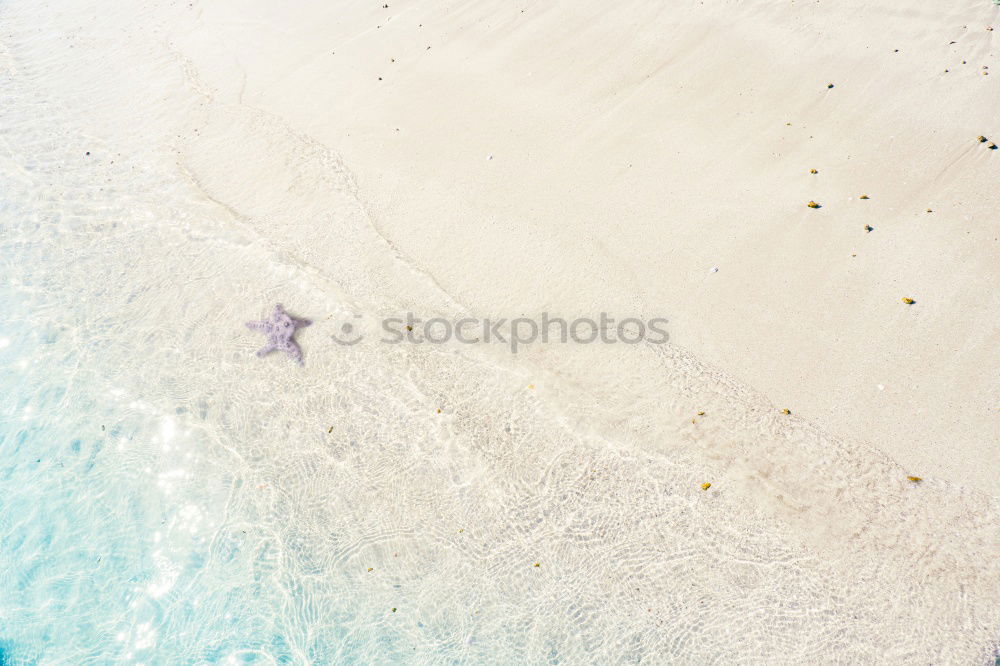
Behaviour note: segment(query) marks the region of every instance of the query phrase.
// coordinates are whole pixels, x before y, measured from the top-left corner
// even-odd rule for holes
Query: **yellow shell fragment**
[[[914,483],[918,483],[918,482],[922,481],[922,478],[917,476],[907,476],[906,479]]]
[[[700,486],[703,491],[707,491],[711,486],[712,484],[709,482],[705,482]]]
[[[907,305],[913,304],[915,303],[914,299],[908,297],[904,297],[901,299],[904,304],[909,304]]]
[[[790,415],[791,413],[789,409],[788,408],[784,408],[783,410],[782,408],[782,413],[786,415]]]
[[[810,201],[807,205],[809,207],[815,209],[821,207],[819,206],[821,205],[814,201]]]
[[[861,195],[860,198],[862,200],[868,200],[870,197],[867,195]]]

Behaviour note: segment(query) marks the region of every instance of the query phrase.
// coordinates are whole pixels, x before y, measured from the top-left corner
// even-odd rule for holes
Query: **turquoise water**
[[[391,624],[388,605],[377,618],[351,600],[363,590],[342,587],[337,579],[323,580],[318,562],[312,576],[296,579],[288,562],[312,557],[304,539],[279,539],[267,534],[267,526],[232,512],[233,499],[249,482],[245,475],[230,472],[240,463],[197,428],[185,427],[190,415],[165,413],[131,398],[79,366],[71,332],[54,327],[37,330],[23,325],[31,316],[24,300],[6,290],[2,291],[5,318],[0,356],[0,394],[6,396],[0,416],[0,603],[0,664],[71,663],[400,663],[417,652],[412,640]],[[310,616],[311,595],[339,598],[339,604],[322,604],[322,621]],[[276,506],[266,522],[286,520],[288,507]],[[391,603],[404,607],[406,594],[398,584]],[[361,621],[374,625],[371,633],[355,629]],[[422,630],[419,618],[409,628]]]
[[[4,598],[1,607],[4,663],[107,663],[110,659],[150,663],[213,662],[228,655],[250,663],[263,653],[276,663],[291,663],[297,656],[282,628],[269,621],[276,601],[264,584],[275,554],[251,542],[244,530],[225,525],[228,488],[235,480],[210,466],[200,466],[197,478],[186,472],[193,451],[207,444],[199,432],[172,432],[176,419],[138,405],[124,406],[95,376],[83,377],[62,340],[65,331],[12,329],[8,324],[26,318],[22,303],[4,292],[5,338],[10,343],[1,352],[0,393],[16,400],[5,400],[0,429],[0,565]],[[342,643],[333,628],[329,636],[317,635],[310,644],[311,660],[326,661],[332,656],[330,645]],[[220,586],[217,582],[235,568],[254,575],[237,586]],[[26,368],[18,368],[18,358],[37,359]],[[339,658],[350,661],[350,653],[341,652]]]

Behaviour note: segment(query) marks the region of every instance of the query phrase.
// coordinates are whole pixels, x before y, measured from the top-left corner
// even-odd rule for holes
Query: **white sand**
[[[1000,72],[989,77],[998,8],[985,0],[948,11],[930,0],[907,3],[687,3],[668,9],[647,2],[593,3],[391,3],[285,12],[263,2],[199,6],[171,32],[171,41],[193,61],[214,99],[264,110],[337,151],[356,178],[374,226],[448,292],[478,313],[634,311],[668,314],[674,341],[826,429],[877,446],[908,468],[998,494],[1000,456],[1000,243],[996,221],[998,158],[975,139],[999,133]],[[275,166],[268,156],[243,153],[240,158]],[[235,184],[221,179],[211,183],[222,193]]]
[[[566,647],[571,659],[675,658],[690,661],[740,657],[768,661],[970,663],[987,660],[1000,635],[1000,527],[1000,315],[999,153],[976,141],[981,134],[1000,141],[1000,70],[993,49],[1000,9],[988,2],[754,2],[734,3],[481,2],[297,3],[293,9],[258,1],[22,8],[9,48],[35,86],[80,112],[81,133],[168,172],[198,237],[225,238],[260,255],[230,258],[224,246],[176,260],[217,267],[207,300],[227,304],[209,318],[218,327],[278,298],[322,322],[305,336],[310,406],[273,394],[277,365],[176,370],[180,395],[212,382],[242,388],[217,400],[257,400],[278,424],[234,418],[217,435],[284,441],[316,411],[367,438],[427,438],[419,451],[372,450],[369,463],[397,479],[393,496],[363,500],[384,518],[371,529],[426,559],[405,573],[425,582],[450,631],[497,637],[509,617],[531,626],[522,657],[534,661],[550,641]],[[360,346],[355,357],[325,340],[345,315],[405,310],[504,317],[549,312],[670,318],[671,348],[535,348],[514,358],[497,349],[466,348],[454,354]],[[421,541],[435,523],[481,526],[478,560],[439,536]],[[447,570],[483,594],[481,621],[457,612]],[[533,588],[506,566],[549,556],[559,581]],[[321,497],[352,508],[361,496],[326,485],[302,502],[299,520],[312,526]],[[428,488],[404,472],[446,450]],[[360,493],[385,483],[384,473],[358,471]],[[663,629],[633,615],[657,604]],[[434,405],[446,405],[447,424],[425,423]],[[194,328],[201,319],[177,305],[174,315]],[[636,632],[634,646],[596,639]],[[142,385],[126,366],[116,370],[123,385]],[[361,513],[353,539],[371,544]],[[176,354],[207,353],[178,338]],[[141,252],[149,274],[170,274]],[[371,416],[388,402],[400,414]],[[168,189],[158,211],[173,210]],[[289,463],[288,484],[303,481]],[[712,479],[711,496],[696,488]]]

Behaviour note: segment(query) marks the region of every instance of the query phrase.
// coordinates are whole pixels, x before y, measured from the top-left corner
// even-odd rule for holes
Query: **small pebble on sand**
[[[907,297],[904,297],[901,299],[904,304],[911,305],[915,303],[915,300],[911,298]]]
[[[700,487],[703,491],[707,491],[711,486],[712,484],[709,482],[704,482],[706,483],[702,483]]]
[[[918,483],[922,481],[922,478],[917,476],[907,476],[906,479],[914,483]]]
[[[867,195],[861,195],[860,198],[862,200],[868,200],[870,197]]]
[[[784,415],[790,415],[791,413],[790,409],[786,408],[785,408],[781,410]]]
[[[810,200],[807,205],[809,208],[816,209],[820,208],[822,206],[817,202]]]

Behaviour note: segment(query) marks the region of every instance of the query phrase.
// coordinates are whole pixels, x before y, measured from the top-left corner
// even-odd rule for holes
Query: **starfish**
[[[257,351],[257,356],[261,357],[275,350],[283,351],[303,366],[302,354],[301,350],[293,338],[295,330],[302,327],[308,326],[312,323],[311,320],[294,318],[285,311],[281,304],[277,304],[269,319],[245,323],[249,329],[263,332],[267,337],[267,344]]]

